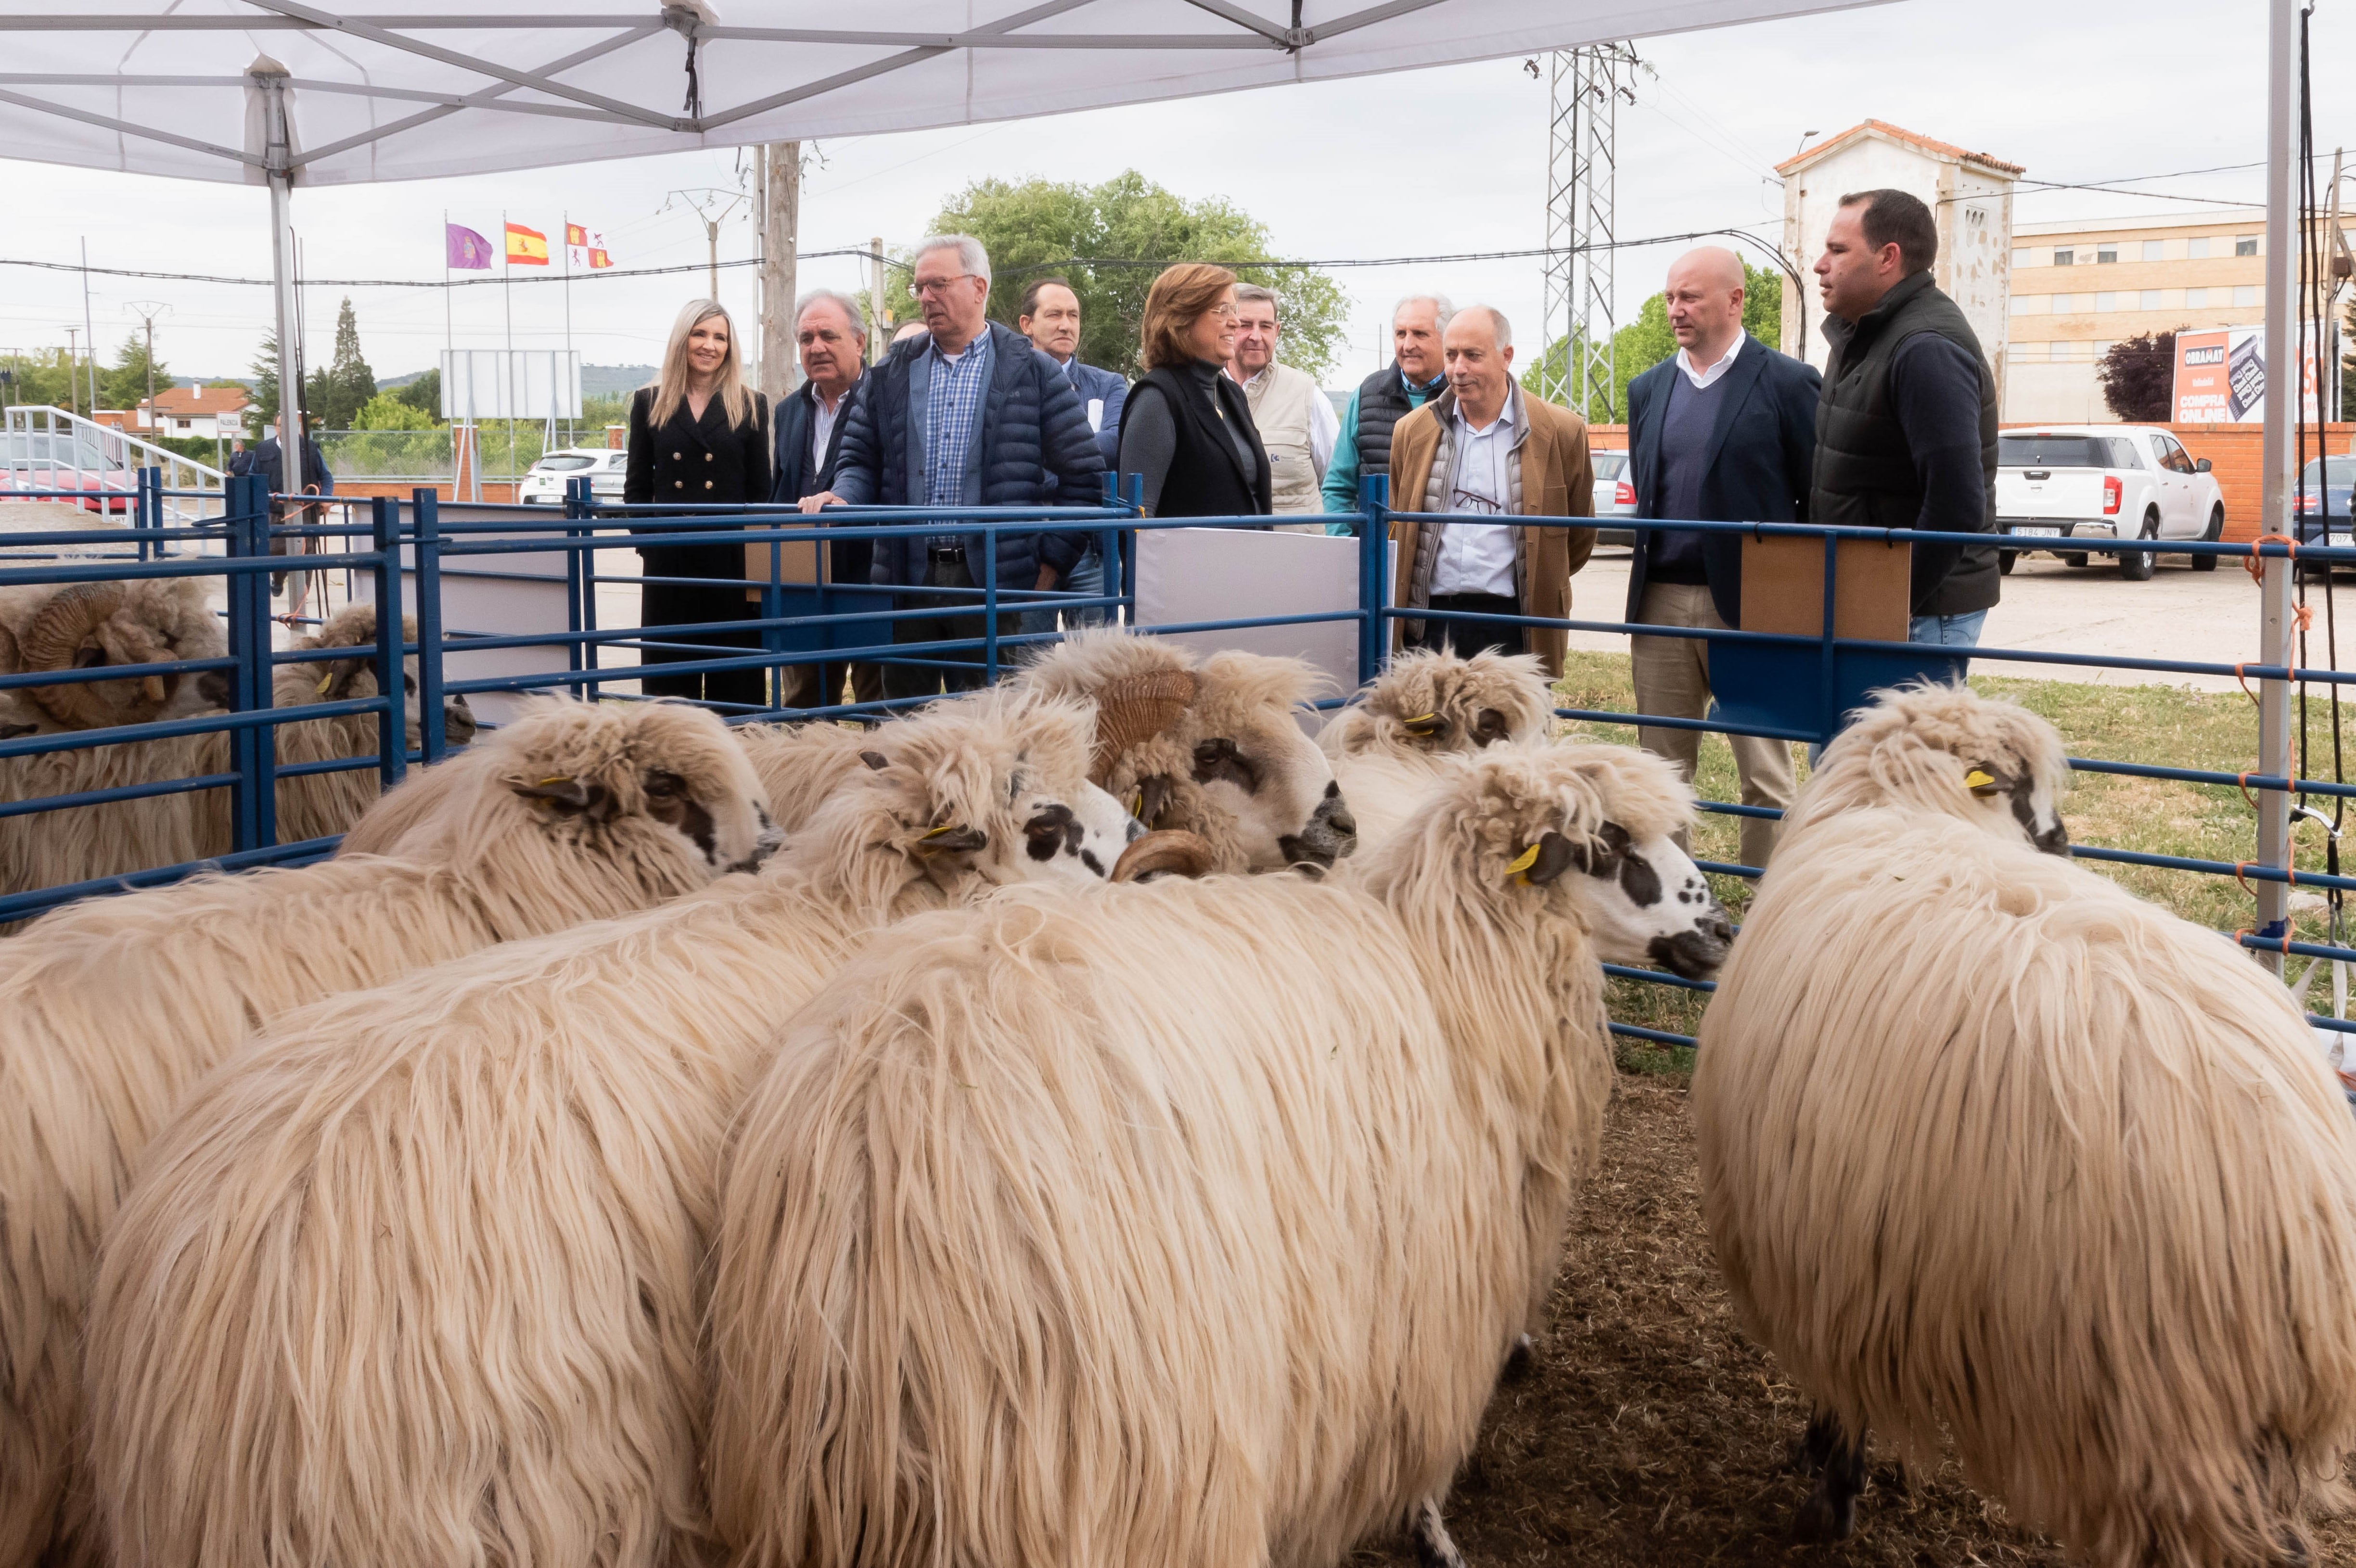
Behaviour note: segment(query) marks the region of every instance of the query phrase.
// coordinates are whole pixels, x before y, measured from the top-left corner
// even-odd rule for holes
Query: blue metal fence
[[[344,504],[342,521],[274,527],[259,479],[232,480],[227,517],[202,528],[165,528],[159,475],[140,485],[132,558],[0,564],[0,585],[189,574],[223,579],[229,656],[218,659],[0,676],[0,688],[219,669],[231,676],[229,710],[170,721],[0,741],[0,762],[37,752],[215,731],[233,737],[231,767],[221,773],[0,805],[0,832],[31,813],[178,791],[230,788],[235,842],[222,867],[285,863],[326,854],[336,841],[275,842],[273,732],[279,723],[366,710],[380,716],[380,754],[300,770],[376,766],[389,787],[410,762],[438,761],[445,746],[441,723],[425,722],[418,752],[404,752],[403,656],[417,656],[420,712],[436,717],[447,697],[565,689],[607,699],[648,670],[610,662],[619,650],[691,655],[659,667],[663,675],[868,662],[977,672],[993,681],[1023,649],[1062,635],[1005,630],[1000,618],[1025,610],[1103,611],[1109,619],[1136,617],[1136,536],[1161,528],[1260,528],[1261,518],[1144,518],[1131,498],[1050,510],[976,507],[914,516],[907,508],[831,508],[821,522],[787,507],[599,507],[578,484],[563,507],[452,506],[423,488],[408,499]],[[1810,742],[1828,739],[1860,686],[1905,668],[1935,667],[1937,649],[1836,635],[1840,541],[1989,543],[1987,537],[1795,525],[1612,520],[1638,535],[1661,528],[1821,540],[1825,553],[1822,629],[1816,635],[1644,625],[1607,619],[1518,617],[1530,627],[1705,639],[1804,673],[1765,721],[1558,707],[1558,718],[1608,725],[1646,724]],[[269,553],[273,540],[317,539],[300,569],[347,572],[380,605],[377,698],[273,709],[273,669],[286,663],[349,656],[349,650],[273,651],[268,576],[294,563]],[[977,543],[978,587],[921,590],[926,603],[912,606],[875,585],[786,581],[783,564],[789,547],[927,537],[950,530]],[[1359,678],[1379,672],[1398,619],[1446,621],[1453,613],[1390,604],[1390,524],[1447,517],[1390,511],[1383,481],[1373,479],[1350,523],[1359,548],[1356,607],[1321,614],[1197,622],[1156,631],[1218,631],[1317,621],[1355,621]],[[563,624],[518,629],[451,624],[446,595],[452,574],[523,577],[532,557],[562,555]],[[757,616],[661,628],[599,624],[598,589],[655,581],[758,591]],[[1002,533],[1092,533],[1108,568],[1104,592],[1082,594],[998,581],[996,541]],[[2116,657],[1979,646],[1969,659],[2335,685],[2356,681],[2356,672],[2297,666]],[[766,582],[603,572],[597,557],[618,549],[696,544],[768,545]],[[2356,796],[2356,786],[2336,781],[2072,757],[2076,770],[2280,794]],[[2356,881],[2277,864],[2233,863],[2081,845],[2072,853],[2090,859],[2342,891]],[[2254,544],[2165,540],[2165,553],[2356,567],[2356,551],[2267,540]],[[198,868],[180,864],[55,889],[5,891],[0,920],[17,919],[84,894],[168,881]],[[798,708],[710,703],[732,720],[871,716],[927,699],[903,698]],[[546,669],[455,677],[452,658],[531,649],[561,649]],[[2286,928],[2241,933],[2243,944],[2271,954],[2356,963],[2356,949],[2295,940]],[[11,546],[121,544],[117,531],[6,536]],[[1712,987],[1653,971],[1612,966],[1615,976],[1704,993]],[[981,614],[980,636],[925,635],[926,623]],[[2112,555],[2150,543],[2072,538],[2071,549]],[[1621,1022],[1623,1036],[1682,1047],[1689,1037]],[[1775,816],[1772,809],[1705,800],[1702,810],[1734,816]],[[758,635],[758,649],[716,646],[697,639],[717,633]],[[1521,518],[1524,527],[1591,528],[1592,517]],[[1710,872],[1750,879],[1755,868],[1704,860]],[[403,603],[416,615],[416,641],[399,643]],[[2319,1026],[2356,1032],[2356,1026],[2319,1017]]]

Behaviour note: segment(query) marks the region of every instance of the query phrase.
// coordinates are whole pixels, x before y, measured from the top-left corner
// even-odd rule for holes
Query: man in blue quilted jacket
[[[1051,476],[1058,495],[1094,497],[1101,494],[1103,458],[1080,401],[1060,367],[1023,336],[984,316],[991,276],[985,249],[970,236],[939,234],[919,243],[913,284],[927,330],[891,351],[849,414],[833,489],[800,501],[805,512],[830,504],[956,507],[1017,507],[1047,504]],[[871,580],[907,589],[894,601],[902,611],[971,606],[972,613],[895,621],[895,644],[983,636],[980,590],[991,577],[981,532],[958,532],[952,517],[937,533],[878,540]],[[925,654],[885,666],[886,695],[898,699],[973,688],[981,684],[981,649]],[[1002,592],[1050,588],[1059,574],[1058,540],[1043,554],[1041,534],[1008,529],[997,534],[994,584]],[[1012,633],[1012,610],[1001,615],[1000,635]]]

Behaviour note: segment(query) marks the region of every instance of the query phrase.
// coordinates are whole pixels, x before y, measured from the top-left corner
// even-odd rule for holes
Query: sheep
[[[137,1156],[196,1080],[269,1020],[324,996],[367,987],[488,945],[646,907],[753,864],[775,846],[755,776],[716,719],[680,705],[605,706],[541,703],[456,763],[465,787],[440,791],[437,809],[404,846],[421,859],[349,858],[302,868],[201,877],[165,889],[83,902],[50,912],[0,949],[0,1564],[27,1564],[80,1532],[77,1508],[66,1499],[70,1437],[77,1420],[75,1352],[97,1244]]]
[[[228,789],[214,787],[0,817],[0,893],[23,892],[216,858],[234,849]],[[233,773],[233,742],[228,732],[214,731],[0,759],[0,802]],[[220,709],[228,691],[219,671],[167,689],[161,708],[132,681],[33,688],[49,706],[0,703],[0,738],[88,727],[59,720],[97,718],[108,724],[191,717]],[[314,635],[296,640],[294,649],[352,647],[348,659],[280,665],[273,673],[273,705],[282,708],[375,696],[375,607],[362,603],[339,613]],[[170,594],[136,594],[81,635],[80,653],[47,653],[49,659],[220,656],[222,645],[190,635],[171,645],[164,611],[182,609],[210,621],[194,579],[173,579]],[[379,772],[370,768],[280,776],[276,784],[278,842],[305,842],[342,833],[379,795]],[[380,719],[364,712],[279,725],[274,744],[278,767],[376,754]],[[445,701],[443,722],[449,741],[463,745],[475,732],[474,718],[462,697]],[[407,746],[420,745],[413,657],[408,661]],[[105,707],[60,705],[48,693],[108,692]],[[72,617],[49,612],[50,619],[89,620],[108,600],[102,597]],[[102,583],[98,589],[145,589],[152,583]]]
[[[1328,760],[1301,731],[1294,713],[1313,695],[1321,677],[1303,661],[1225,650],[1201,658],[1173,642],[1111,628],[1072,633],[1015,675],[1020,688],[1096,700],[1100,715],[1094,778],[1149,826],[1193,831],[1207,840],[1221,871],[1271,870],[1298,866],[1326,869],[1355,848],[1356,826]]]
[[[1134,888],[1011,891],[973,914],[912,920],[852,964],[788,1026],[725,1147],[711,1330],[715,1396],[709,1463],[714,1522],[734,1562],[748,1565],[1067,1563],[1187,1565],[1332,1563],[1370,1531],[1408,1525],[1427,1562],[1458,1562],[1439,1509],[1512,1341],[1543,1302],[1575,1189],[1594,1161],[1612,1073],[1598,960],[1648,955],[1655,931],[1622,932],[1596,891],[1614,838],[1660,842],[1691,812],[1689,791],[1657,758],[1601,759],[1604,749],[1497,745],[1448,773],[1411,827],[1332,879],[1216,877]],[[1698,939],[1717,908],[1687,906],[1684,924]]]
[[[125,1558],[178,1563],[512,1562],[623,1567],[695,1560],[710,1536],[700,1476],[706,1397],[699,1345],[718,1151],[726,1119],[777,1028],[875,926],[1028,877],[1098,880],[1133,825],[1086,776],[1094,714],[1085,705],[1001,699],[954,703],[871,732],[867,763],[764,871],[659,911],[484,955],[293,1019],[217,1077],[155,1146],[106,1243],[91,1317],[89,1366],[96,1484],[108,1536]]]
[[[2058,741],[2040,720],[1954,689],[1898,693],[1833,745],[1761,888],[1702,1028],[1692,1096],[1709,1233],[1743,1325],[1816,1403],[1804,1451],[1823,1468],[1796,1520],[1803,1538],[1837,1539],[1851,1531],[1869,1427],[1917,1462],[1951,1440],[1969,1482],[2086,1562],[2114,1568],[2308,1561],[2303,1515],[2356,1438],[2356,1127],[2298,1010],[2277,983],[2228,944],[2062,859],[2059,823],[2041,820],[2062,764]]]
[[[1502,740],[1526,741],[1544,737],[1553,712],[1552,697],[1537,657],[1486,651],[1466,657],[1443,649],[1396,654],[1381,675],[1330,720],[1316,739],[1330,761],[1365,846],[1381,841],[1404,827],[1407,811],[1429,792],[1438,757],[1477,751]]]

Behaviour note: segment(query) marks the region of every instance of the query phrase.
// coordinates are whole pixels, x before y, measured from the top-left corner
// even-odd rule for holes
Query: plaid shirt
[[[981,405],[991,378],[993,355],[991,331],[986,324],[980,333],[954,361],[941,353],[937,343],[927,347],[931,359],[926,424],[926,502],[931,505],[954,507],[963,504],[963,483],[969,453],[980,421]],[[928,542],[940,546],[959,542],[955,535],[934,536]]]

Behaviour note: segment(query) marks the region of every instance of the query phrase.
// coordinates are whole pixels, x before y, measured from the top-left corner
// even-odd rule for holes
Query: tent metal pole
[[[305,485],[307,432],[303,417],[303,380],[294,229],[292,217],[293,138],[285,99],[287,72],[274,62],[258,63],[251,75],[263,95],[265,169],[270,197],[274,309],[278,348],[280,409],[277,421],[286,491],[298,494]]]
[[[2263,402],[2261,534],[2288,538],[2293,429],[2300,411],[2294,314],[2298,278],[2292,125],[2297,110],[2298,60],[2297,0],[2268,0],[2268,84],[2266,135],[2265,379]],[[2289,559],[2275,558],[2264,562],[2261,590],[2261,662],[2286,667],[2291,663],[2294,568]],[[2288,778],[2292,763],[2292,688],[2287,680],[2261,681],[2258,769]],[[2256,859],[2263,865],[2287,871],[2291,864],[2290,797],[2284,791],[2259,792]],[[2257,882],[2255,934],[2265,940],[2288,936],[2288,887],[2283,883]],[[2282,956],[2275,953],[2263,960],[2279,976]]]

